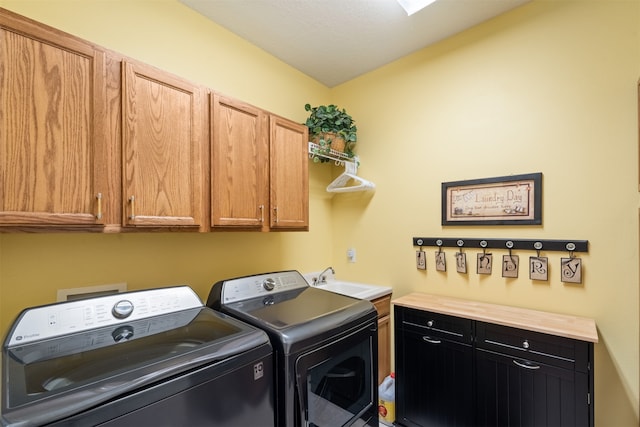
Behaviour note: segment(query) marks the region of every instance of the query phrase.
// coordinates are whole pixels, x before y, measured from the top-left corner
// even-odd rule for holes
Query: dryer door
[[[363,327],[340,339],[333,341],[301,355],[296,362],[297,393],[299,402],[300,418],[304,426],[348,426],[360,420],[361,425],[378,426],[377,405],[377,388],[374,379],[377,374],[377,329],[375,324],[368,324]]]

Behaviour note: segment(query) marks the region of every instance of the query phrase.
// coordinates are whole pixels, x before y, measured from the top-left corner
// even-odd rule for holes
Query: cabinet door
[[[122,95],[123,134],[123,224],[127,226],[176,227],[198,227],[202,225],[203,187],[202,161],[203,135],[205,131],[203,124],[203,89],[146,65],[132,62],[123,62]]]
[[[514,427],[523,426],[590,426],[589,411],[588,379],[586,374],[513,357],[477,348],[476,353],[477,381],[477,425]]]
[[[308,230],[308,213],[309,198],[308,191],[308,129],[305,125],[296,123],[286,119],[272,115],[270,119],[270,228],[275,229],[293,229]]]
[[[43,26],[3,10],[0,14],[0,226],[92,227],[103,224],[101,208],[105,190],[103,179],[102,130],[103,79],[104,54],[88,43]]]
[[[386,295],[372,301],[376,309],[378,316],[378,379],[377,384],[380,384],[391,371],[391,323],[390,321],[391,295]]]
[[[469,426],[474,424],[473,385],[473,350],[471,345],[448,341],[441,338],[400,329],[396,331],[396,407],[397,423],[408,426]]]
[[[211,132],[213,136],[211,166],[211,227],[223,226],[261,228],[266,225],[268,188],[268,117],[263,110],[214,93],[211,98],[212,106]]]
[[[390,372],[390,364],[391,356],[390,358],[391,332],[390,315],[386,315],[378,319],[378,372],[377,385],[381,384]]]

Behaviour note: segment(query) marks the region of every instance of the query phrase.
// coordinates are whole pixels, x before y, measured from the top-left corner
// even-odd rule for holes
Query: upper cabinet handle
[[[98,219],[102,219],[102,193],[98,193],[96,196],[97,202],[97,211],[96,218]]]
[[[278,208],[277,206],[273,208],[274,214],[274,222],[277,223],[278,223]]]
[[[129,219],[134,220],[135,218],[135,208],[134,210],[135,195],[134,197],[133,195],[129,197],[130,209],[130,214]]]
[[[260,217],[260,222],[263,223],[264,221],[264,205],[259,205]]]

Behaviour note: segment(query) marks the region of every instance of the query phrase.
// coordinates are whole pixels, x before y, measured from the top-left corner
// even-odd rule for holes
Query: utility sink
[[[390,294],[392,291],[391,287],[382,286],[332,280],[328,280],[327,282],[316,286],[317,288],[360,299],[371,300]]]
[[[327,283],[322,283],[318,285],[314,285],[314,279],[318,277],[319,273],[317,272],[303,275],[310,285],[317,288],[359,299],[372,300],[392,293],[392,288],[387,286],[382,286],[337,280],[332,273],[326,273],[325,278]]]

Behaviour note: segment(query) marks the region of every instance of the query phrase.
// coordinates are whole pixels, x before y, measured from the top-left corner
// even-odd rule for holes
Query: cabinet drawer
[[[399,327],[405,330],[427,335],[452,341],[468,344],[472,343],[472,320],[432,312],[400,307],[395,308],[396,321]]]
[[[476,322],[476,347],[490,350],[515,357],[539,362],[558,367],[584,372],[588,371],[590,358],[589,343],[568,338],[482,322]]]

